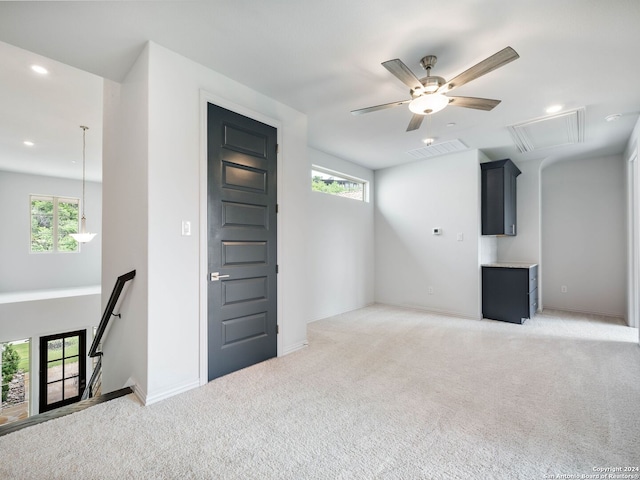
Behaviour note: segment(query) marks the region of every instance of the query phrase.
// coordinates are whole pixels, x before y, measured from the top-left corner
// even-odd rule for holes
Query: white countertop
[[[507,268],[531,268],[538,265],[536,263],[518,262],[500,262],[498,263],[483,264],[480,266],[484,267]]]

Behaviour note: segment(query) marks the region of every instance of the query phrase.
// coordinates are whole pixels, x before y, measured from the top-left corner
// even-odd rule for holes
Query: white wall
[[[309,299],[309,319],[313,321],[366,306],[374,302],[374,196],[373,171],[350,162],[311,148],[308,148],[309,170],[315,165],[337,171],[369,182],[369,202],[364,202],[318,192],[311,192],[311,197],[309,214],[309,244],[307,250],[307,267],[309,271],[309,288],[311,293]],[[311,176],[309,172],[306,187],[310,188]]]
[[[206,281],[206,258],[202,258],[201,231],[206,231],[206,204],[200,193],[206,171],[203,167],[202,90],[222,99],[226,109],[230,103],[281,122],[279,214],[279,314],[280,334],[278,348],[279,355],[300,348],[306,341],[306,323],[308,319],[306,251],[309,189],[309,171],[306,157],[307,125],[306,116],[200,65],[151,42],[122,86],[120,98],[104,124],[120,120],[121,126],[109,125],[115,138],[109,139],[105,130],[105,144],[111,141],[118,145],[111,153],[105,150],[104,163],[115,161],[103,178],[105,204],[105,223],[117,229],[118,221],[130,226],[141,236],[131,247],[135,253],[128,252],[127,241],[115,235],[104,249],[104,264],[118,263],[123,274],[125,262],[140,270],[129,293],[130,310],[136,309],[135,327],[122,322],[121,339],[129,336],[129,328],[134,330],[128,344],[139,342],[143,352],[146,344],[146,364],[142,365],[142,358],[130,358],[133,364],[128,366],[122,361],[111,375],[114,382],[123,382],[132,371],[140,385],[137,393],[148,404],[196,386],[207,379],[201,361],[206,357],[206,341],[201,329],[207,322],[201,315],[206,297],[202,295],[202,283]],[[192,236],[181,236],[181,220],[192,221]],[[126,211],[124,207],[141,198],[148,204],[136,206],[141,211]],[[134,176],[121,194],[120,178]],[[103,275],[104,285],[109,284],[115,269],[110,266],[108,274]],[[106,215],[109,204],[119,211]],[[133,189],[136,183],[140,183],[140,193]],[[173,355],[177,347],[181,355]]]
[[[29,195],[34,194],[82,198],[82,181],[76,180],[0,171],[0,223],[2,230],[0,237],[0,292],[13,292],[43,289],[75,287],[100,284],[101,266],[101,184],[93,182],[86,182],[86,207],[87,227],[90,231],[99,232],[92,242],[82,245],[78,253],[69,253],[34,254],[30,252],[30,202]]]
[[[540,171],[542,160],[531,160],[521,162],[516,164],[522,173],[517,178],[517,235],[512,237],[505,236],[497,239],[498,247],[498,262],[515,262],[538,263],[540,259]]]
[[[550,308],[624,317],[625,313],[626,271],[626,228],[624,163],[621,155],[601,158],[592,158],[558,162],[542,169],[542,260],[544,271],[545,307]],[[561,293],[562,285],[567,286],[567,293]]]
[[[138,395],[144,399],[147,391],[148,319],[148,177],[148,49],[144,49],[121,85],[105,80],[103,136],[103,261],[102,282],[104,294],[101,308],[105,307],[117,277],[135,269],[136,277],[132,280],[121,309],[122,321],[114,323],[103,343],[103,391],[108,392],[121,388],[127,384],[133,384]]]
[[[376,285],[375,292],[376,302],[424,309],[467,317],[481,318],[480,301],[479,245],[480,223],[479,194],[480,184],[479,151],[473,150],[428,159],[375,172],[376,193],[375,198],[376,266],[375,271]],[[431,235],[433,227],[443,228],[442,236]],[[457,233],[462,233],[464,241],[457,241]],[[433,295],[428,294],[428,287],[433,287]]]

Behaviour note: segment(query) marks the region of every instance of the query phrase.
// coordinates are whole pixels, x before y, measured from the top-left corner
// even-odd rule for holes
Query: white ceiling
[[[73,2],[0,2],[0,40],[87,72],[87,83],[96,84],[96,75],[120,82],[149,39],[307,114],[310,146],[376,170],[414,160],[405,152],[423,147],[422,138],[436,136],[436,143],[458,139],[471,148],[480,148],[492,159],[509,157],[517,161],[546,157],[561,159],[621,153],[640,113],[640,0],[460,0],[418,3],[405,0],[271,0],[217,0],[213,1]],[[0,168],[6,168],[7,158],[46,167],[34,152],[24,153],[23,137],[67,139],[68,149],[49,150],[35,145],[50,158],[78,158],[81,145],[81,124],[90,124],[86,145],[98,145],[101,111],[88,113],[79,99],[96,86],[84,87],[71,73],[79,73],[58,63],[47,79],[35,79],[8,44],[0,47],[0,72],[2,111],[0,118]],[[420,77],[425,75],[418,62],[427,53],[439,56],[432,73],[449,79],[506,46],[512,46],[521,58],[457,89],[455,95],[501,99],[502,103],[489,112],[451,106],[431,117],[417,132],[404,132],[411,117],[407,105],[354,117],[351,110],[410,98],[407,88],[379,64],[398,57]],[[506,126],[546,116],[545,108],[558,102],[567,110],[585,107],[585,139],[581,144],[542,149],[522,154],[516,148]],[[617,122],[605,122],[605,116],[616,113],[623,115]]]
[[[67,178],[82,178],[82,154],[83,142],[81,125],[90,127],[86,133],[86,153],[87,179],[97,181],[101,180],[103,78],[8,44],[0,42],[0,153],[0,170],[14,171],[32,174],[43,174]],[[44,67],[50,72],[44,76],[31,70],[32,64]],[[25,146],[23,141],[32,141],[34,146]]]

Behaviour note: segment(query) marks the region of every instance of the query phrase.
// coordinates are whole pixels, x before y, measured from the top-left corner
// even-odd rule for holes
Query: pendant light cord
[[[85,154],[86,142],[86,130],[89,128],[85,126],[80,126],[83,130],[83,172],[82,205],[82,217],[85,218],[85,184],[86,164]]]
[[[82,206],[81,210],[82,214],[80,225],[80,232],[70,234],[77,242],[82,243],[90,242],[96,234],[87,232],[86,229],[85,206],[86,177],[86,130],[90,127],[84,126],[80,126],[83,130],[82,158],[83,164],[82,189]]]

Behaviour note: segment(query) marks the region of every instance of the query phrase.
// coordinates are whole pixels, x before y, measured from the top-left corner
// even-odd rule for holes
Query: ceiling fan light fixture
[[[449,98],[440,94],[427,94],[412,100],[409,104],[409,108],[413,113],[421,115],[427,115],[435,113],[445,108],[449,102]]]
[[[425,92],[430,93],[434,93],[440,88],[441,84],[440,80],[439,82],[440,77],[428,77],[425,79],[423,79],[424,89]]]

